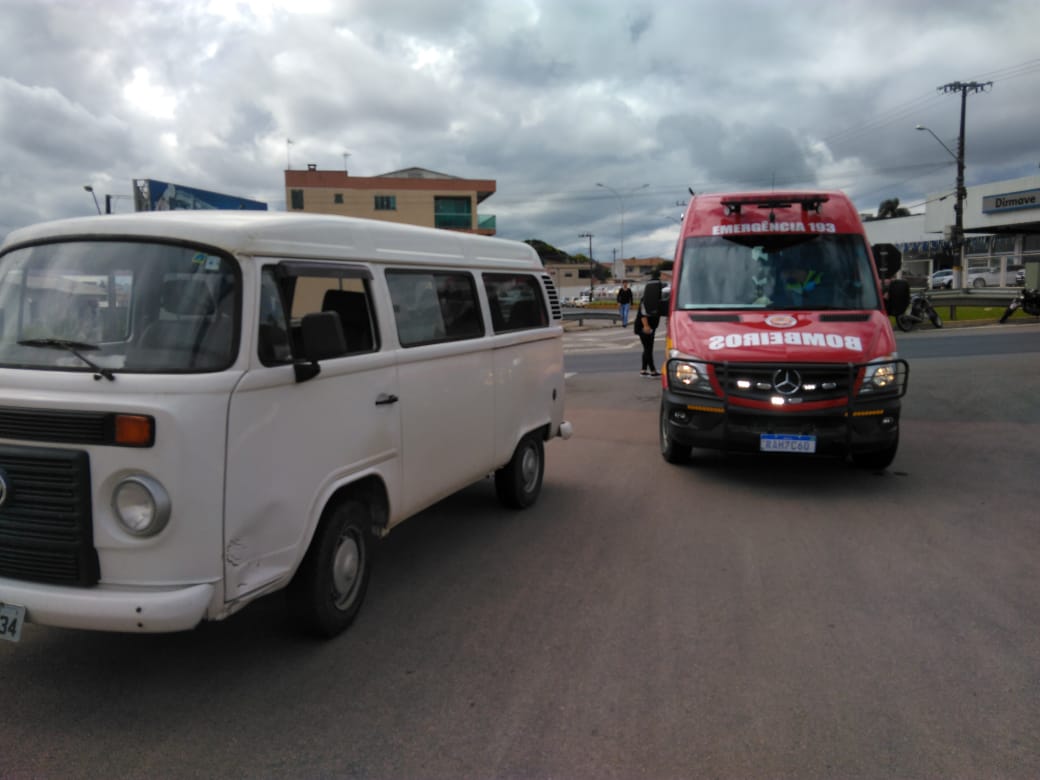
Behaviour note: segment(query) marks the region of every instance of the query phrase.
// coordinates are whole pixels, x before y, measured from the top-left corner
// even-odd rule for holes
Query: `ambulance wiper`
[[[94,377],[96,381],[102,377],[112,382],[115,378],[114,373],[109,369],[100,366],[80,352],[84,351],[97,350],[98,346],[90,343],[54,338],[23,339],[17,342],[21,346],[58,349],[66,350],[81,360],[96,372]]]

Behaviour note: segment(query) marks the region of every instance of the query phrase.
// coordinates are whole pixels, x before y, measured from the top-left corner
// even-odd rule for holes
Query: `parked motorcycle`
[[[941,317],[935,309],[926,293],[920,290],[912,295],[908,308],[903,313],[896,316],[896,323],[901,330],[909,332],[919,323],[923,323],[926,319],[932,323],[935,328],[943,328],[943,322]]]
[[[1003,323],[1017,310],[1021,308],[1027,315],[1040,316],[1040,290],[1036,289],[1022,289],[1016,295],[1006,309],[998,322]]]

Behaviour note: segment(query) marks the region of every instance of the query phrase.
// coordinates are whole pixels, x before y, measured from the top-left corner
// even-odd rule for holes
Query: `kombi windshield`
[[[674,284],[673,307],[680,310],[717,309],[878,309],[879,302],[870,260],[862,238],[854,235],[757,235],[753,239],[716,236],[687,238],[683,246],[680,275]]]
[[[110,378],[114,372],[142,372],[159,373],[213,371],[227,367],[235,357],[240,284],[237,266],[230,258],[207,249],[148,242],[85,240],[42,244],[14,249],[0,257],[0,367],[97,371]]]

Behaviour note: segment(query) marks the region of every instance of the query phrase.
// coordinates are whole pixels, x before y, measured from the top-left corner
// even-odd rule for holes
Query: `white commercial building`
[[[965,235],[965,270],[985,267],[997,269],[1004,285],[1013,284],[1015,275],[1006,273],[1008,268],[1025,267],[1026,287],[1040,287],[1040,175],[967,187],[963,210],[963,227]],[[951,230],[955,222],[955,194],[950,192],[929,195],[925,213],[905,217],[865,222],[866,232],[872,244],[886,243],[895,245],[903,254],[903,273],[916,279],[940,268],[959,266],[958,258],[954,257]]]

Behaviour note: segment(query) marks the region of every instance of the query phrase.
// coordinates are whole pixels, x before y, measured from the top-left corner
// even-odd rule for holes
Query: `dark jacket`
[[[631,304],[633,301],[633,296],[631,288],[621,288],[617,295],[617,304]]]

